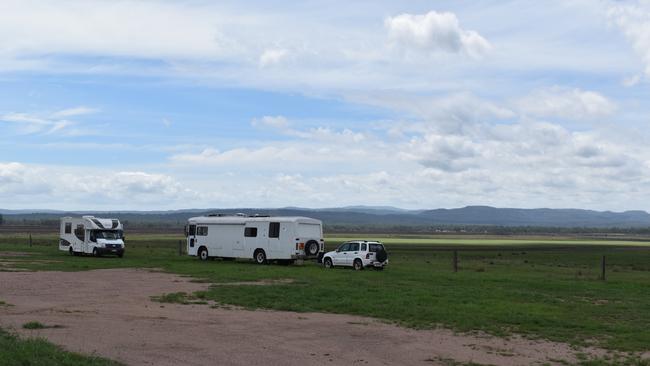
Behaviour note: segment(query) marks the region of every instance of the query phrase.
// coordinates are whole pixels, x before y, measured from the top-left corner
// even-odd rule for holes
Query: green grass
[[[63,326],[59,325],[45,325],[37,321],[32,321],[23,324],[22,327],[24,329],[34,330],[43,329],[53,328],[57,329],[59,328],[63,328]]]
[[[7,366],[35,366],[46,365],[69,366],[116,366],[121,364],[116,362],[102,358],[93,356],[86,356],[71,352],[66,351],[59,347],[39,338],[22,339],[17,336],[0,329],[0,365]]]
[[[29,257],[3,257],[0,251],[0,260],[14,260],[14,266],[27,269],[76,271],[100,268],[135,267],[158,268],[215,283],[254,281],[265,279],[290,279],[294,282],[258,286],[220,285],[192,295],[161,294],[159,301],[175,302],[206,301],[252,308],[264,308],[304,312],[309,311],[352,314],[370,316],[415,328],[447,327],[460,331],[479,330],[497,335],[519,334],[582,345],[592,345],[620,351],[646,351],[650,349],[650,264],[650,247],[639,246],[639,242],[617,243],[597,241],[519,239],[515,242],[505,239],[382,238],[390,253],[390,266],[383,272],[368,270],[357,272],[346,269],[326,270],[312,263],[302,266],[256,265],[251,262],[200,261],[176,254],[179,237],[129,235],[125,258],[72,257],[56,249],[56,237],[36,237],[34,247],[26,246],[23,238],[0,237],[0,250],[29,251]],[[460,272],[452,273],[451,248],[459,249]],[[598,280],[601,255],[607,256],[607,281]],[[346,238],[328,239],[328,246],[332,248]]]
[[[25,329],[45,329],[46,327],[45,325],[39,322],[35,321],[31,321],[31,322],[26,323],[21,326]]]
[[[633,356],[625,355],[627,356],[610,357],[589,359],[587,360],[582,360],[578,362],[578,366],[606,366],[610,365],[625,366],[650,366],[650,360],[641,358],[637,356]]]

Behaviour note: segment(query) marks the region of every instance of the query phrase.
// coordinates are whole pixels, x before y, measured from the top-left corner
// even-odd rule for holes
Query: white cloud
[[[220,150],[211,147],[193,153],[187,145],[184,153],[174,152],[165,168],[166,174],[124,169],[107,174],[105,169],[78,167],[48,167],[14,163],[0,164],[0,199],[19,207],[33,207],[33,202],[46,202],[54,207],[65,202],[68,207],[109,207],[115,209],[135,207],[148,209],[182,207],[200,195],[200,207],[285,206],[293,205],[315,207],[355,204],[389,204],[406,207],[453,207],[471,204],[524,207],[575,207],[619,209],[638,208],[638,195],[650,191],[650,148],[641,143],[620,144],[608,139],[606,134],[592,131],[574,132],[554,123],[525,120],[497,125],[478,121],[459,131],[447,131],[434,125],[399,138],[384,140],[375,132],[321,128],[303,131],[303,135],[281,140],[256,141],[250,145]]]
[[[16,162],[0,163],[0,197],[4,197],[13,201],[13,196],[37,194],[49,194],[51,191],[51,187],[48,183],[48,177],[37,174],[29,169],[26,165]]]
[[[69,54],[125,56],[147,58],[218,59],[236,51],[237,47],[224,37],[219,30],[220,17],[212,11],[205,12],[205,7],[193,7],[186,4],[174,4],[165,2],[135,1],[108,2],[102,1],[82,1],[66,0],[50,3],[31,0],[8,0],[1,3],[0,10],[0,43],[6,53],[26,56],[56,53]]]
[[[218,166],[262,172],[276,171],[280,169],[288,169],[292,171],[313,172],[323,169],[328,166],[339,166],[339,169],[356,169],[354,164],[377,159],[381,153],[353,146],[343,149],[343,143],[333,144],[311,140],[309,141],[297,141],[276,143],[256,148],[242,147],[221,151],[211,148],[204,149],[197,153],[187,153],[175,154],[170,157],[170,162],[178,167],[218,167]],[[341,167],[345,163],[349,163],[348,167]]]
[[[172,178],[166,175],[141,172],[117,172],[108,176],[96,175],[86,176],[84,180],[78,179],[74,180],[77,187],[80,187],[89,194],[96,195],[104,195],[109,198],[118,199],[124,199],[128,197],[142,201],[155,200],[163,198],[172,198],[183,193],[184,189],[181,185]]]
[[[585,91],[578,88],[570,88],[556,86],[549,88],[538,89],[527,96],[519,100],[517,104],[523,113],[533,116],[542,117],[557,117],[578,120],[594,118],[600,118],[610,116],[617,108],[616,104],[603,95],[593,91]]]
[[[386,204],[414,207],[455,206],[480,203],[517,206],[577,206],[597,208],[636,207],[650,203],[649,153],[641,133],[620,130],[637,122],[621,123],[608,131],[607,121],[617,111],[644,116],[646,108],[627,98],[635,91],[605,84],[641,72],[616,32],[607,32],[601,7],[588,2],[550,2],[543,8],[514,1],[481,8],[450,2],[450,13],[401,14],[406,5],[388,2],[369,7],[360,3],[310,3],[310,7],[264,7],[265,13],[255,13],[256,6],[210,2],[66,0],[50,2],[7,0],[0,3],[0,72],[23,83],[22,74],[7,71],[37,70],[36,76],[58,73],[63,81],[73,73],[144,75],[174,88],[178,77],[200,80],[201,86],[243,87],[242,105],[256,103],[269,90],[328,100],[303,106],[301,110],[316,105],[308,122],[268,113],[291,113],[284,111],[263,111],[250,123],[262,131],[247,131],[246,140],[237,140],[230,129],[189,138],[180,131],[197,131],[182,100],[168,111],[145,111],[154,104],[139,106],[157,127],[170,126],[173,115],[175,127],[159,138],[149,133],[118,143],[96,139],[71,139],[48,144],[46,134],[70,134],[93,109],[84,105],[55,112],[0,113],[0,128],[41,135],[24,139],[43,151],[81,149],[96,156],[117,149],[141,155],[136,169],[107,161],[108,173],[81,167],[46,167],[14,163],[0,165],[0,202],[51,202],[54,206],[81,192],[78,204],[120,205],[122,201],[145,208],[186,206],[193,191],[201,191],[204,206]],[[609,15],[649,66],[646,3],[617,4]],[[552,85],[570,77],[575,87],[541,87],[521,99],[512,99],[539,85],[540,75]],[[599,120],[598,130],[572,131],[568,120]],[[26,105],[46,104],[47,95],[40,95]],[[333,120],[315,128],[305,127],[330,116]],[[634,76],[623,82],[635,86],[642,78]],[[150,173],[148,165],[164,170],[165,174]],[[472,59],[490,54],[480,64]],[[597,82],[600,91],[587,90]],[[115,78],[116,91],[123,79]],[[382,120],[368,122],[370,115]]]
[[[289,122],[286,117],[282,116],[262,116],[264,117],[252,119],[251,124],[255,127],[269,127],[283,130],[289,128]]]
[[[213,205],[242,206],[250,205],[281,206],[295,205],[313,207],[344,205],[362,202],[368,204],[390,204],[407,207],[454,207],[469,204],[490,204],[498,206],[531,207],[576,207],[622,209],[637,207],[633,192],[650,191],[649,148],[641,144],[619,144],[608,139],[607,134],[590,131],[574,132],[556,123],[540,122],[525,119],[505,124],[494,124],[478,118],[461,129],[452,131],[438,125],[421,121],[423,128],[412,128],[408,134],[387,141],[367,131],[316,129],[295,132],[291,140],[258,142],[253,146],[222,150],[207,149],[197,153],[175,154],[170,161],[176,169],[190,169],[185,174],[189,177],[201,172],[212,182],[219,182],[217,186],[206,185],[200,179],[193,183],[205,187],[207,192],[218,192],[222,195]],[[234,199],[230,195],[239,197],[245,201]]]
[[[62,118],[81,115],[92,114],[99,111],[96,109],[83,106],[78,107],[70,108],[62,110],[52,113],[51,117],[56,118]]]
[[[408,149],[403,155],[414,159],[423,166],[449,172],[461,171],[476,166],[478,163],[481,145],[472,141],[464,136],[452,135],[442,135],[433,133],[429,133],[422,136],[414,138],[409,142]]]
[[[632,44],[635,50],[641,57],[645,65],[645,73],[646,77],[650,77],[650,1],[644,0],[621,3],[611,6],[608,12],[609,18],[623,33]]]
[[[265,67],[275,65],[280,63],[288,55],[288,51],[285,49],[267,49],[260,55],[259,62],[260,67]]]
[[[326,142],[340,144],[351,144],[360,143],[367,140],[367,136],[361,132],[356,132],[346,128],[340,131],[337,131],[327,127],[317,127],[304,131],[292,129],[285,130],[285,134],[302,139],[312,140],[320,142]]]
[[[0,122],[6,122],[18,125],[18,133],[27,134],[39,133],[50,134],[61,133],[65,131],[72,135],[77,135],[86,134],[81,130],[73,130],[68,129],[76,123],[67,119],[69,117],[74,117],[94,113],[98,110],[81,106],[57,111],[49,113],[35,112],[37,113],[17,113],[13,112],[0,115]]]
[[[519,80],[518,76],[533,70],[575,70],[599,73],[623,70],[628,74],[629,56],[608,48],[609,42],[586,44],[581,37],[567,37],[577,27],[599,39],[604,32],[600,18],[592,16],[601,7],[583,3],[551,2],[540,11],[522,3],[510,2],[481,9],[460,4],[448,4],[450,11],[419,14],[399,14],[407,5],[381,1],[372,5],[339,1],[310,3],[309,8],[278,4],[270,8],[242,2],[61,0],[55,3],[32,0],[4,0],[0,5],[0,72],[31,70],[46,74],[122,75],[145,76],[163,79],[200,80],[201,84],[289,91],[314,95],[339,96],[345,92],[392,90],[421,92],[463,90],[469,84],[482,88],[497,84],[501,90],[510,88],[502,78]],[[488,34],[498,46],[480,66],[469,58],[453,56],[459,53],[480,57],[492,48],[483,33]],[[558,29],[538,25],[558,21]],[[467,29],[466,22],[481,30],[481,34]],[[557,37],[543,37],[547,30],[562,35]],[[388,47],[388,42],[409,57]],[[427,57],[435,52],[442,57]]]
[[[185,203],[188,198],[195,197],[195,193],[167,175],[134,171],[116,171],[108,172],[104,169],[81,167],[44,166],[10,162],[0,164],[0,200],[15,207],[66,208],[74,207],[88,209],[106,207],[114,209],[131,209],[138,208],[142,205],[154,205],[158,207],[176,207],[176,205]]]
[[[473,57],[480,57],[492,48],[490,43],[478,33],[474,31],[462,29],[455,14],[448,12],[440,13],[433,11],[423,14],[402,14],[394,17],[390,17],[385,20],[385,25],[388,30],[389,40],[396,45],[410,49],[416,49],[431,52],[443,51],[454,53],[463,52]]]
[[[399,136],[415,132],[421,132],[429,130],[432,126],[450,132],[458,132],[465,128],[478,123],[510,121],[517,116],[515,112],[505,107],[495,103],[465,92],[466,93],[452,93],[442,96],[435,96],[415,95],[400,93],[375,93],[348,95],[348,100],[355,102],[399,111],[421,122],[414,123],[390,124],[389,129],[392,135]]]
[[[338,131],[328,127],[319,127],[302,130],[291,128],[292,122],[283,116],[264,116],[260,118],[255,118],[251,121],[251,125],[255,127],[262,128],[268,127],[276,130],[280,133],[284,135],[305,140],[312,140],[321,142],[330,141],[338,144],[345,143],[358,143],[364,141],[366,137],[363,132],[355,132],[347,128]]]

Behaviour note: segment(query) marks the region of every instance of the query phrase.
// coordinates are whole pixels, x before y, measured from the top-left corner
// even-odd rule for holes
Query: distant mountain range
[[[623,212],[597,211],[578,209],[549,209],[545,208],[535,209],[500,208],[485,206],[470,206],[452,209],[416,210],[408,210],[387,206],[349,206],[346,207],[315,209],[293,207],[275,208],[199,209],[189,209],[165,211],[79,211],[71,212],[51,210],[0,210],[7,222],[57,219],[63,215],[73,215],[90,214],[117,217],[123,220],[142,223],[162,223],[176,225],[183,223],[190,217],[214,213],[232,214],[236,213],[293,216],[307,216],[323,220],[326,225],[381,225],[404,226],[465,225],[518,226],[553,227],[622,227],[650,227],[650,214],[644,211],[627,211]]]

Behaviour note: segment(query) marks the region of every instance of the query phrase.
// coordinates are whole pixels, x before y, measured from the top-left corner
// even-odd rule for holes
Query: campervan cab
[[[60,218],[60,236],[59,249],[68,252],[72,255],[91,254],[95,256],[100,256],[106,254],[116,255],[121,258],[124,254],[124,246],[123,227],[118,219],[113,219],[97,218],[93,216],[84,216],[80,218],[66,217]]]
[[[187,253],[191,256],[196,256],[203,260],[211,258],[235,258],[254,259],[259,265],[271,261],[293,261],[299,259],[316,258],[324,252],[324,242],[321,220],[304,217],[291,217],[249,216],[241,214],[235,215],[223,215],[219,214],[190,218],[186,227],[187,247]]]

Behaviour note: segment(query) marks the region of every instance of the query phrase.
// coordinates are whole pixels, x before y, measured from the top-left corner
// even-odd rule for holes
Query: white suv
[[[383,269],[388,263],[387,253],[382,243],[375,241],[348,241],[340,245],[335,251],[331,251],[324,254],[322,261],[325,268],[331,268],[335,266],[348,266],[352,267],[356,270],[360,270],[366,267],[373,267],[379,270]]]

